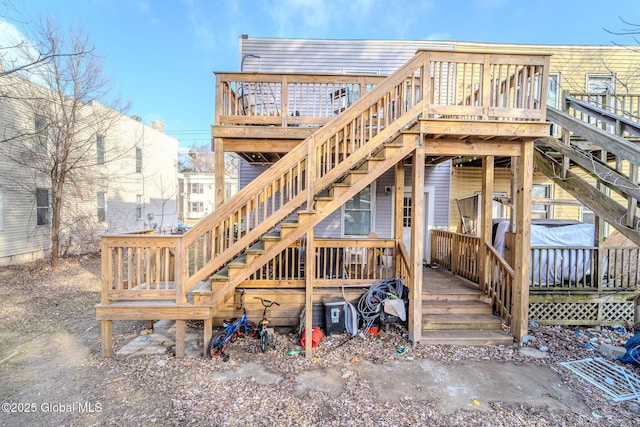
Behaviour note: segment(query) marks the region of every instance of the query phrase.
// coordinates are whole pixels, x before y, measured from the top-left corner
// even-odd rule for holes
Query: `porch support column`
[[[394,213],[394,238],[395,242],[393,266],[394,272],[394,277],[400,277],[400,257],[398,249],[403,242],[403,229],[404,207],[405,170],[403,160],[395,164],[395,176]]]
[[[224,177],[225,173],[224,168],[225,170],[223,139],[221,138],[214,138],[214,142],[213,146],[214,154],[215,180],[215,207],[220,206],[224,201],[224,195],[225,181]]]
[[[516,229],[514,255],[514,272],[512,318],[511,330],[515,338],[521,342],[523,337],[527,334],[528,326],[529,284],[530,254],[531,224],[531,199],[533,168],[533,140],[522,141],[522,152],[518,161],[516,207]]]
[[[493,196],[494,166],[494,156],[484,156],[482,162],[482,198],[480,240],[480,244],[478,254],[478,269],[479,285],[481,290],[486,291],[489,278],[489,264],[486,245],[492,243],[492,218]]]
[[[413,174],[411,228],[411,274],[413,278],[413,286],[410,287],[409,298],[409,314],[408,319],[409,337],[415,346],[420,341],[422,324],[421,307],[422,302],[424,245],[422,241],[424,234],[424,189],[425,167],[425,150],[423,144],[416,149],[413,158]]]
[[[305,266],[304,270],[305,274],[305,329],[305,357],[310,358],[312,353],[313,299],[313,283],[315,276],[315,266],[316,262],[315,257],[314,232],[313,226],[307,230],[306,237],[305,262]]]

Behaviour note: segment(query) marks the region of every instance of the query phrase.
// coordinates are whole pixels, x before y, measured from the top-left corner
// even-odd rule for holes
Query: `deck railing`
[[[478,253],[479,237],[470,235],[439,230],[432,230],[432,246],[431,261],[447,268],[452,272],[473,281],[478,282],[478,262],[477,257]]]
[[[314,286],[323,287],[332,287],[348,285],[370,284],[380,280],[396,277],[407,279],[407,270],[400,268],[397,273],[393,267],[396,251],[396,242],[391,239],[338,239],[316,238],[314,242],[315,253],[314,278]],[[242,287],[305,287],[305,259],[306,243],[305,239],[300,239],[276,256],[242,283]],[[398,257],[399,262],[403,261]]]
[[[598,313],[587,315],[599,305],[603,305],[602,309],[609,313],[605,317],[623,313],[628,307],[623,308],[619,301],[607,301],[606,295],[625,294],[634,293],[640,290],[640,247],[531,247],[531,258],[529,291],[538,297],[533,307],[536,315],[543,318],[559,316],[555,321],[570,324],[598,324],[602,319],[596,321],[590,318]],[[479,238],[462,234],[438,230],[432,230],[432,261],[460,275],[478,283],[478,276],[472,274],[477,261]],[[487,245],[488,267],[488,283],[486,283],[486,293],[491,297],[494,308],[509,325],[512,314],[511,308],[513,291],[514,271],[501,254],[491,245]],[[575,311],[584,312],[586,317],[572,318],[568,320],[563,317],[576,315],[566,304],[570,305],[572,300],[577,307]],[[561,302],[551,298],[550,303],[540,303],[539,298],[554,297],[562,297]],[[597,300],[597,295],[606,296]],[[558,314],[552,311],[557,306]],[[594,298],[585,300],[590,294]]]
[[[549,56],[545,55],[435,51],[420,51],[420,55],[428,65],[426,72],[428,85],[423,86],[419,73],[407,78],[406,83],[399,87],[388,104],[371,113],[373,118],[381,118],[400,109],[402,104],[426,98],[425,118],[544,121],[546,108],[546,86]],[[386,79],[380,76],[330,75],[217,72],[216,109],[215,124],[225,126],[243,125],[298,126],[316,127],[324,125]]]
[[[384,80],[384,76],[346,75],[316,75],[294,74],[216,72],[217,85],[216,96],[216,124],[225,126],[242,125],[265,125],[318,127],[325,124],[354,103]]]

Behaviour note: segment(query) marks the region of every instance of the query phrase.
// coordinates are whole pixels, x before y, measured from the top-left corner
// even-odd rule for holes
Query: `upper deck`
[[[382,128],[400,104],[412,105],[424,101],[418,129],[429,140],[436,141],[432,146],[438,152],[439,140],[471,142],[484,141],[513,141],[521,138],[547,136],[550,130],[546,120],[546,88],[548,84],[549,54],[443,51],[429,51],[421,50],[410,62],[416,62],[415,70],[405,77],[404,83],[377,109],[366,108],[368,126]],[[350,110],[364,96],[388,78],[380,76],[218,72],[216,76],[215,123],[212,127],[212,136],[222,142],[224,150],[238,153],[248,162],[263,163],[274,162],[319,128],[328,124],[339,115]]]

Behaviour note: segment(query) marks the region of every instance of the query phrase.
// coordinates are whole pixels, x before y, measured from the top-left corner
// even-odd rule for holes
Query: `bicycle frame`
[[[257,325],[247,319],[246,308],[244,308],[243,303],[244,289],[240,296],[240,304],[236,309],[238,310],[243,309],[243,315],[238,319],[227,324],[224,329],[211,338],[207,351],[209,358],[220,356],[224,362],[230,358],[224,351],[228,344],[235,342],[237,338],[245,335],[253,337],[257,331]]]

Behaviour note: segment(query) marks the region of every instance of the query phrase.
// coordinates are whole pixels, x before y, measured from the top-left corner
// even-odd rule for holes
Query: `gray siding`
[[[395,40],[323,40],[299,39],[255,38],[239,39],[240,54],[238,67],[242,66],[242,71],[257,71],[283,73],[352,74],[376,72],[380,75],[387,76],[414,56],[418,49],[442,49],[453,50],[456,45],[452,42]],[[242,65],[242,57],[247,54],[258,55],[260,58],[246,56]]]

